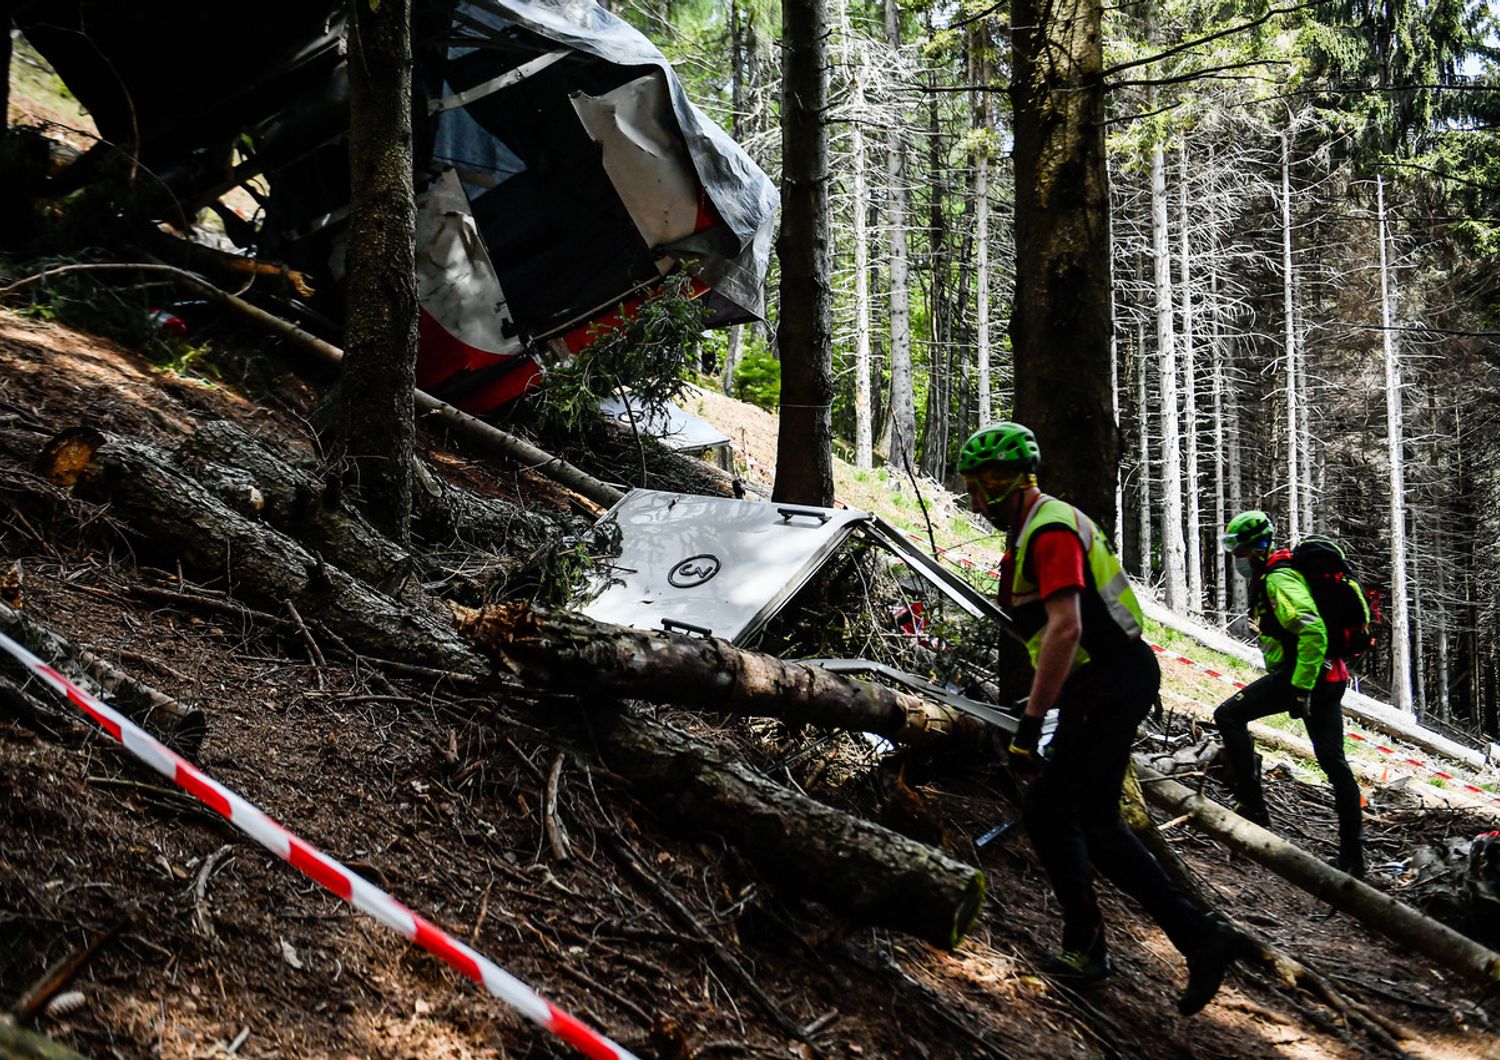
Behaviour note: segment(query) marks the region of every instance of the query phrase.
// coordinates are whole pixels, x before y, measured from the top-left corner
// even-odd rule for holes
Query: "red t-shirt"
[[[1040,530],[1030,543],[1030,556],[1036,583],[1043,601],[1060,591],[1072,588],[1083,589],[1087,586],[1084,570],[1084,551],[1080,538],[1065,527]],[[1002,606],[1011,606],[1014,580],[1014,554],[1009,550],[1003,558],[1001,572]]]

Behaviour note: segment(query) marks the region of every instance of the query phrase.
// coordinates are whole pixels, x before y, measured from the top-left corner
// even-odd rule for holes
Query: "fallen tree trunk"
[[[84,1056],[42,1035],[19,1027],[8,1014],[0,1014],[0,1060],[88,1060]]]
[[[766,876],[861,919],[912,932],[939,945],[952,946],[975,917],[984,890],[983,875],[940,851],[834,809],[764,779],[711,746],[646,719],[621,713],[589,721],[597,726],[591,746],[603,754],[613,771],[639,785],[656,807],[691,829],[718,833],[738,845]],[[109,499],[113,513],[136,534],[179,554],[187,566],[222,573],[239,591],[264,599],[293,602],[302,613],[319,619],[360,651],[469,675],[489,673],[489,664],[449,627],[364,586],[337,567],[319,565],[295,540],[234,512],[152,446],[126,439],[70,431],[50,445],[57,476],[75,481],[77,490]]]
[[[165,453],[146,443],[84,429],[62,433],[49,442],[44,460],[50,478],[82,494],[108,500],[116,514],[143,540],[178,555],[190,567],[215,573],[230,583],[280,607],[291,601],[301,613],[335,628],[357,650],[374,656],[479,677],[490,669],[467,647],[441,615],[408,607],[358,580],[339,567],[318,560],[292,538],[236,512],[175,465]]]
[[[134,720],[155,730],[176,749],[185,754],[195,754],[206,733],[206,719],[201,710],[187,707],[156,689],[128,675],[91,651],[73,644],[7,603],[0,601],[0,630],[34,654],[67,675],[88,692],[110,702]]]
[[[1234,922],[1234,929],[1251,944],[1254,960],[1283,987],[1305,989],[1393,1052],[1401,1053],[1398,1040],[1414,1037],[1405,1028],[1365,1004],[1345,995],[1316,970],[1272,944],[1242,923]],[[1156,827],[1147,810],[1135,766],[1133,762],[1126,774],[1122,792],[1121,807],[1122,818],[1175,884],[1206,909],[1215,909],[1216,903]]]
[[[1292,883],[1350,915],[1394,941],[1415,950],[1464,977],[1489,985],[1500,983],[1500,955],[1392,897],[1332,867],[1263,828],[1245,820],[1220,805],[1137,761],[1136,769],[1147,798],[1171,814],[1188,814],[1198,827]]]
[[[984,874],[937,849],[819,803],[768,780],[723,750],[626,709],[591,713],[591,735],[607,767],[632,782],[633,790],[657,809],[686,826],[719,834],[743,850],[770,879],[862,920],[906,931],[946,949],[955,946],[976,918],[985,890]]]
[[[185,467],[237,510],[259,516],[366,581],[386,589],[394,588],[412,567],[412,557],[373,526],[359,511],[331,494],[314,469],[291,462],[260,443],[255,436],[229,420],[204,423],[195,435],[178,447]],[[425,544],[446,545],[459,541],[465,548],[492,550],[515,558],[516,564],[568,533],[559,521],[496,498],[481,496],[448,483],[418,460],[413,493],[413,530]],[[246,486],[233,475],[244,474],[259,496],[251,511],[239,503]]]
[[[370,584],[393,589],[412,569],[412,556],[370,524],[364,516],[329,494],[325,484],[309,471],[295,467],[260,443],[253,435],[230,421],[208,422],[178,448],[182,466],[243,514],[258,516]],[[261,500],[248,511],[236,503],[236,480],[217,471],[220,467],[245,474]],[[216,482],[224,482],[229,489],[215,488]]]
[[[907,745],[928,745],[954,737],[978,742],[986,732],[983,722],[949,706],[813,666],[740,649],[721,639],[638,630],[595,621],[578,613],[542,611],[524,603],[508,603],[477,610],[457,609],[460,631],[486,653],[526,681],[549,690],[640,699],[714,711],[780,718],[794,725],[806,724],[871,732]]]

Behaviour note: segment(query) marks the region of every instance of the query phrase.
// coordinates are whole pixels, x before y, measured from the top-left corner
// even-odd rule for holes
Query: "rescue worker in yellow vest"
[[[1132,744],[1159,691],[1160,672],[1154,653],[1141,638],[1143,617],[1129,582],[1102,532],[1089,517],[1066,502],[1041,493],[1036,485],[1041,455],[1033,433],[1021,424],[1002,422],[983,427],[965,442],[957,462],[975,510],[1008,535],[1008,548],[1001,566],[1001,603],[1027,641],[1035,675],[1009,753],[1011,771],[1027,780],[1022,819],[1064,915],[1061,952],[1040,963],[1042,972],[1076,987],[1093,984],[1112,973],[1103,924],[1093,885],[1093,867],[1144,908],[1188,961],[1188,983],[1177,1004],[1183,1014],[1198,1012],[1214,997],[1229,966],[1246,951],[1243,936],[1201,907],[1174,884],[1121,818],[1119,804]],[[1037,751],[1044,715],[1056,706],[1060,717],[1045,761]]]
[[[1214,714],[1233,775],[1237,814],[1266,828],[1270,822],[1247,723],[1282,711],[1303,720],[1318,763],[1330,782],[1339,824],[1339,853],[1334,863],[1341,870],[1360,878],[1365,874],[1360,790],[1345,757],[1341,702],[1350,675],[1344,660],[1328,655],[1328,631],[1304,575],[1290,566],[1291,552],[1273,552],[1275,527],[1263,511],[1245,511],[1230,521],[1220,542],[1233,557],[1236,570],[1249,581],[1251,617],[1256,626],[1267,673],[1218,706]]]

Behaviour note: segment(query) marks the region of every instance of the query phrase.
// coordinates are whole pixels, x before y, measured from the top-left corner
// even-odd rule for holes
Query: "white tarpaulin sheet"
[[[859,511],[785,505],[635,489],[605,515],[620,526],[622,550],[603,592],[582,611],[597,620],[644,629],[667,629],[708,634],[742,644],[756,633],[870,515]]]

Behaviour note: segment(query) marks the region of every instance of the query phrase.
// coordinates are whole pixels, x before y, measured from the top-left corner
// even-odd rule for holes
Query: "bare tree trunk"
[[[1142,581],[1149,584],[1153,579],[1153,526],[1149,418],[1149,384],[1145,346],[1144,323],[1138,321],[1135,340],[1135,361],[1139,436],[1139,491],[1140,497],[1139,526],[1141,557],[1139,576]]]
[[[1199,827],[1239,852],[1394,941],[1416,950],[1470,980],[1489,985],[1500,983],[1500,955],[1371,886],[1341,872],[1267,830],[1241,818],[1216,803],[1137,761],[1136,768],[1143,789],[1149,800],[1171,813],[1188,813]]]
[[[1169,235],[1163,147],[1158,143],[1151,148],[1151,188],[1158,368],[1161,381],[1162,522],[1165,604],[1171,610],[1181,613],[1187,606],[1187,589],[1185,577],[1185,545],[1182,527],[1182,501],[1181,431],[1178,404],[1178,381]]]
[[[1189,179],[1186,146],[1186,134],[1178,143],[1179,183],[1180,283],[1182,326],[1182,360],[1184,396],[1183,419],[1185,469],[1187,606],[1192,613],[1201,613],[1203,606],[1198,450],[1197,372],[1194,344],[1194,314],[1190,238],[1190,220],[1188,212]]]
[[[737,324],[731,326],[728,330],[725,360],[723,367],[721,385],[724,395],[733,396],[735,373],[740,360],[743,341],[744,326]]]
[[[975,352],[976,366],[977,420],[980,425],[992,422],[991,386],[990,296],[989,191],[990,149],[988,137],[990,122],[990,94],[981,88],[975,110],[976,130],[974,157],[975,172],[974,189],[975,214],[976,332]],[[985,54],[985,25],[982,20],[973,28],[975,84],[986,85],[988,70]]]
[[[937,91],[928,96],[928,153],[931,189],[929,208],[930,273],[928,326],[929,340],[929,384],[922,454],[922,469],[930,477],[940,482],[948,476],[947,458],[950,424],[950,374],[948,370],[948,340],[950,332],[945,294],[947,266],[947,232],[943,201],[946,186],[942,176],[943,152]],[[927,28],[932,28],[930,11]],[[936,73],[931,77],[935,86]]]
[[[635,629],[596,621],[576,612],[548,611],[522,603],[508,603],[475,610],[456,608],[460,631],[474,644],[528,682],[553,691],[638,699],[724,713],[780,718],[794,725],[813,725],[872,732],[905,745],[931,745],[955,737],[971,743],[982,738],[984,723],[951,707],[808,664],[741,649],[726,640]]]
[[[1393,329],[1393,289],[1387,261],[1387,225],[1382,178],[1377,176],[1377,199],[1382,328],[1387,404],[1387,445],[1389,464],[1389,492],[1391,572],[1392,705],[1409,712],[1413,709],[1410,653],[1406,542],[1406,511],[1401,368]]]
[[[1109,370],[1110,313],[1108,192],[1104,150],[1101,0],[1058,0],[1053,4],[1019,0],[1012,7],[1013,76],[1010,87],[1014,118],[1016,293],[1011,325],[1016,381],[1016,417],[1035,429],[1046,463],[1048,488],[1077,504],[1104,526],[1114,525],[1114,480],[1119,457],[1118,434],[1110,415]]]
[[[1299,490],[1300,472],[1298,423],[1300,391],[1297,369],[1293,291],[1291,216],[1290,201],[1290,129],[1282,135],[1281,200],[1284,331],[1284,353],[1286,361],[1286,430],[1288,485],[1287,509],[1288,513],[1287,540],[1293,541],[1300,536],[1300,516],[1301,506]]]
[[[915,414],[911,341],[910,302],[907,232],[907,194],[906,148],[902,120],[891,121],[887,137],[887,169],[888,219],[890,235],[890,350],[891,362],[889,463],[899,470],[912,468],[915,452]],[[886,43],[894,54],[901,48],[899,0],[885,0]]]
[[[873,466],[873,438],[871,396],[871,340],[867,219],[868,215],[867,156],[863,125],[865,109],[863,54],[855,45],[855,38],[848,16],[847,0],[841,0],[840,9],[841,30],[844,41],[844,59],[851,80],[849,113],[850,117],[852,187],[855,339],[855,370],[854,393],[855,428],[854,462],[857,469],[867,470]]]
[[[1224,354],[1222,330],[1218,311],[1219,275],[1216,263],[1211,268],[1212,335],[1211,339],[1213,424],[1214,434],[1214,494],[1215,542],[1220,530],[1227,524],[1226,499],[1226,471],[1227,465],[1225,419],[1226,361]],[[1216,546],[1216,586],[1215,601],[1218,624],[1222,627],[1228,623],[1230,566],[1228,553]]]
[[[830,507],[834,500],[832,465],[832,322],[828,196],[829,166],[824,114],[828,106],[827,49],[828,24],[825,0],[783,0],[783,73],[782,118],[783,169],[782,224],[776,247],[781,267],[781,291],[777,341],[782,367],[782,381],[777,463],[773,500]]]
[[[349,39],[351,216],[346,260],[347,286],[344,372],[337,400],[333,454],[373,521],[402,546],[409,545],[413,457],[415,440],[414,397],[418,318],[415,272],[415,209],[413,189],[411,102],[411,0],[350,0]]]

